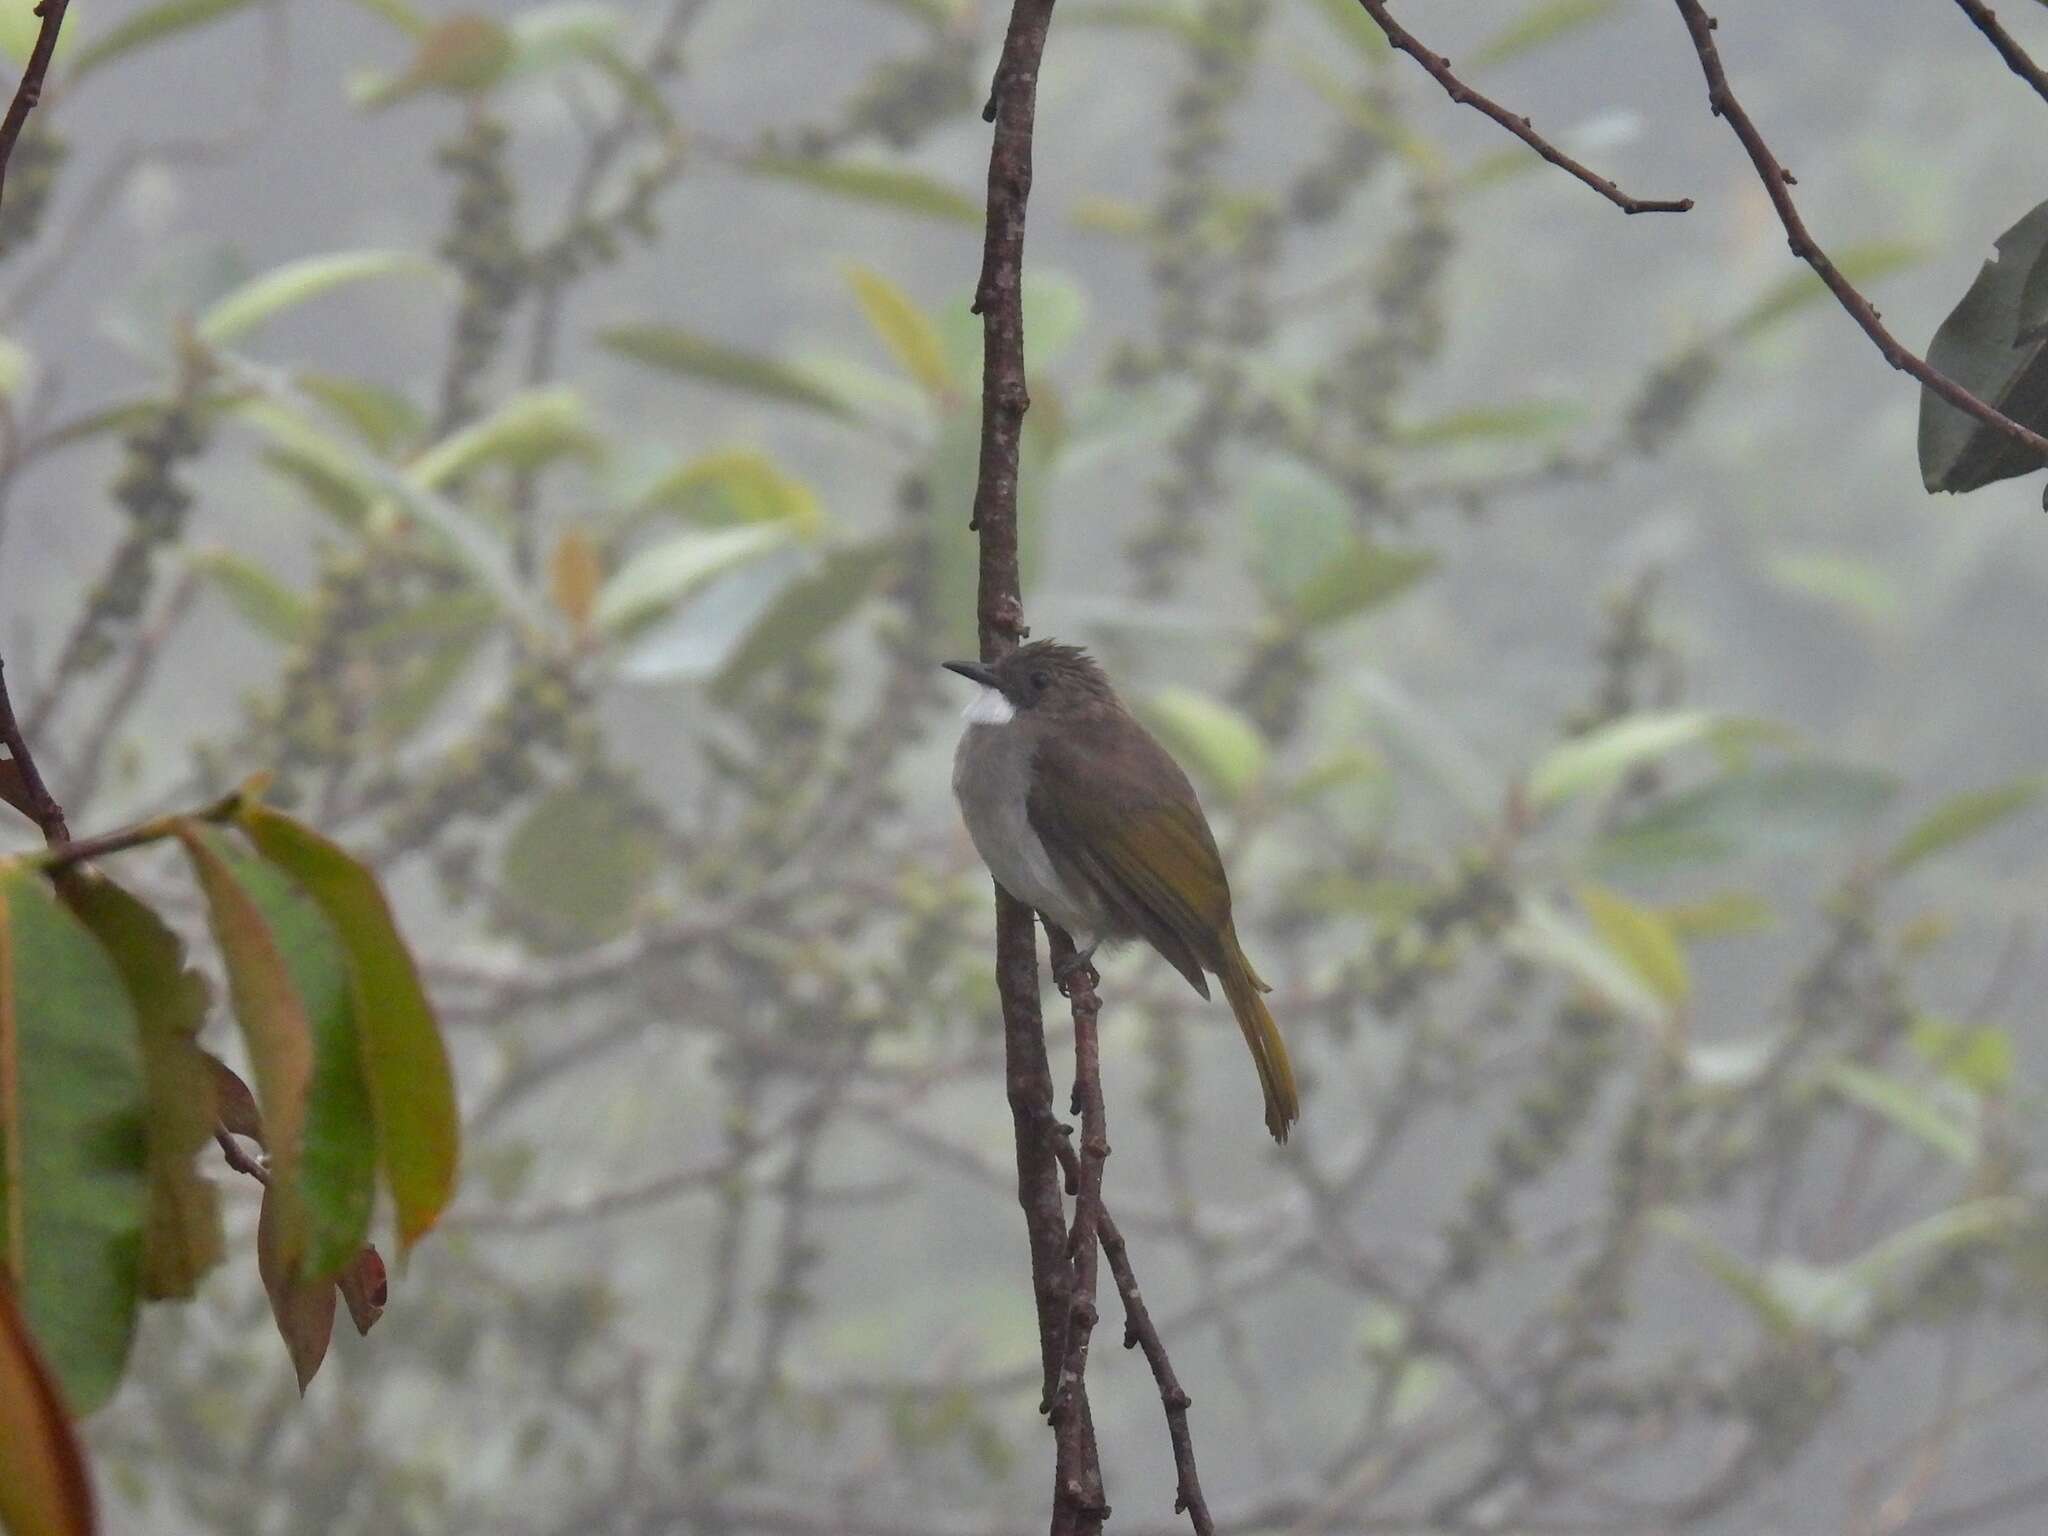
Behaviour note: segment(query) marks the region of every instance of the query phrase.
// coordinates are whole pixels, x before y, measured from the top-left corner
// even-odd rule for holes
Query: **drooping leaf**
[[[1244,714],[1217,698],[1185,688],[1169,687],[1155,692],[1145,704],[1145,717],[1175,756],[1193,770],[1197,778],[1206,780],[1233,799],[1240,796],[1264,775],[1269,751],[1256,726]]]
[[[875,588],[893,561],[895,550],[892,541],[881,540],[828,552],[816,571],[788,585],[747,632],[716,677],[715,692],[726,700],[735,697],[753,677],[779,662],[791,659],[829,635],[850,617]]]
[[[224,852],[235,877],[264,916],[310,1028],[313,1051],[296,1188],[305,1215],[304,1253],[278,1256],[299,1263],[299,1274],[309,1281],[332,1280],[368,1237],[377,1161],[376,1125],[367,1086],[360,1010],[375,1003],[356,997],[344,948],[326,914],[288,875],[266,862],[240,853]]]
[[[589,628],[598,591],[603,580],[603,565],[594,544],[582,529],[571,527],[557,540],[549,560],[549,586],[552,599],[575,633],[582,634]]]
[[[778,522],[677,534],[628,558],[605,584],[598,597],[593,619],[598,629],[612,633],[629,632],[716,577],[782,547],[791,537],[791,528]]]
[[[360,1335],[366,1336],[385,1310],[388,1299],[387,1271],[375,1246],[365,1245],[356,1258],[342,1273],[336,1283],[336,1287]]]
[[[794,365],[731,347],[671,326],[647,324],[612,327],[598,334],[599,344],[629,359],[663,371],[786,404],[797,405],[842,418],[851,415],[844,402]]]
[[[442,267],[416,253],[398,250],[341,252],[293,261],[251,280],[215,302],[195,319],[194,332],[199,340],[215,348],[237,342],[279,314],[347,285],[390,276],[442,274]]]
[[[1435,569],[1438,557],[1431,551],[1394,549],[1363,539],[1353,539],[1340,555],[1327,562],[1296,591],[1293,601],[1294,614],[1303,625],[1312,629],[1330,626],[1382,605],[1403,594]]]
[[[254,804],[244,806],[241,823],[263,856],[286,871],[320,905],[343,943],[358,998],[364,1064],[376,1117],[380,1161],[396,1206],[402,1253],[430,1229],[453,1195],[459,1151],[459,1121],[452,1072],[439,1029],[416,968],[374,875],[332,842],[277,811]]]
[[[141,1279],[143,1296],[152,1299],[191,1297],[200,1279],[220,1261],[224,1247],[217,1190],[195,1167],[195,1157],[211,1146],[217,1116],[215,1064],[195,1043],[208,1006],[207,988],[199,976],[187,968],[183,944],[148,906],[112,881],[92,872],[69,876],[62,892],[66,904],[93,934],[118,971],[137,1018],[146,1093],[146,1160],[148,1191]]]
[[[552,792],[538,799],[507,841],[498,882],[497,919],[532,947],[546,954],[572,953],[618,936],[631,926],[656,863],[657,850],[637,818],[613,796],[572,785]]]
[[[227,16],[252,4],[254,0],[163,0],[131,14],[102,33],[82,43],[72,57],[70,80],[75,81],[131,52]]]
[[[1614,13],[1621,0],[1538,0],[1511,23],[1475,49],[1469,62],[1474,69],[1490,68],[1557,41]]]
[[[368,381],[335,374],[300,372],[295,383],[303,393],[353,428],[363,442],[381,455],[391,456],[417,441],[426,429],[426,416],[410,399],[394,390]]]
[[[1884,869],[1894,874],[1985,832],[2035,803],[2048,788],[2048,776],[2031,776],[1993,789],[1958,793],[1931,812],[1898,842],[1885,860]]]
[[[795,182],[847,200],[976,227],[983,220],[981,199],[927,174],[898,166],[775,154],[757,154],[739,162],[740,168],[752,175]]]
[[[285,1202],[274,1184],[265,1189],[260,1208],[257,1235],[257,1257],[259,1272],[271,1305],[274,1321],[288,1352],[302,1396],[324,1360],[331,1338],[338,1293],[334,1280],[307,1275],[296,1260],[284,1217]]]
[[[1605,793],[1636,769],[1707,738],[1720,725],[1721,717],[1699,709],[1639,713],[1625,716],[1570,739],[1550,750],[1530,771],[1527,786],[1528,799],[1537,809],[1549,809],[1579,796]]]
[[[252,561],[224,549],[199,551],[191,557],[191,565],[235,610],[258,633],[284,644],[294,644],[305,635],[311,617],[308,601]]]
[[[92,1487],[79,1443],[53,1372],[44,1361],[18,1307],[4,1269],[0,1267],[0,1527],[15,1536],[93,1536],[96,1526]]]
[[[1829,1064],[1821,1074],[1822,1083],[1843,1097],[1883,1118],[1965,1168],[1975,1160],[1977,1137],[1974,1128],[1964,1124],[1923,1090],[1900,1079],[1851,1062],[1837,1061]]]
[[[932,397],[942,401],[958,393],[959,385],[947,360],[941,340],[931,320],[901,288],[870,268],[855,266],[848,275],[861,308],[875,334],[904,370]]]
[[[26,1321],[75,1411],[89,1414],[112,1394],[126,1359],[134,1327],[147,1196],[145,1143],[146,1089],[134,1014],[115,967],[87,929],[60,904],[40,875],[20,864],[0,864],[0,1274],[12,1274]]]
[[[1793,762],[1727,775],[1699,788],[1664,800],[1626,821],[1594,845],[1591,856],[1594,867],[1605,870],[1666,868],[1743,856],[1807,854],[1823,848],[1877,816],[1897,791],[1896,780],[1875,771],[1818,761]]]
[[[1525,901],[1504,937],[1505,947],[1512,953],[1556,971],[1576,982],[1587,994],[1643,1028],[1663,1046],[1673,1045],[1669,1004],[1632,965],[1621,958],[1614,949],[1545,901]]]
[[[1630,901],[1610,890],[1591,884],[1580,887],[1579,898],[1602,942],[1663,1000],[1674,1007],[1683,1006],[1689,997],[1691,984],[1685,954],[1674,932],[1658,912]]]
[[[2048,273],[2048,202],[2040,203],[1998,238],[1993,258],[1984,263],[1969,290],[1937,329],[1925,356],[1930,365],[2016,422],[2038,430],[2048,425],[2048,279],[2035,276]],[[2039,468],[2041,458],[1923,388],[1919,427],[1919,463],[1926,490],[1964,492]]]
[[[424,451],[407,469],[408,478],[423,489],[438,490],[488,464],[503,464],[515,469],[532,470],[563,456],[591,459],[602,452],[602,441],[593,429],[580,396],[572,389],[563,386],[516,393],[489,413]]]
[[[776,523],[787,524],[798,536],[809,537],[821,528],[825,515],[816,493],[759,450],[741,449],[705,454],[660,477],[638,496],[633,507],[638,514],[667,511],[712,527]]]
[[[1732,1251],[1685,1213],[1670,1206],[1652,1212],[1651,1221],[1660,1231],[1680,1241],[1733,1296],[1747,1305],[1769,1333],[1781,1339],[1795,1339],[1805,1332],[1805,1323],[1799,1311],[1782,1295],[1766,1273]]]

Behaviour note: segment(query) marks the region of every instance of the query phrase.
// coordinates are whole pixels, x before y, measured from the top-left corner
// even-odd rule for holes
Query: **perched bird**
[[[1121,703],[1099,665],[1081,649],[1043,639],[1023,646],[993,665],[952,660],[944,666],[982,686],[964,713],[968,723],[956,751],[953,787],[975,847],[1000,886],[1071,936],[1079,952],[1061,979],[1089,961],[1098,944],[1141,937],[1178,969],[1205,999],[1210,996],[1205,971],[1217,975],[1253,1055],[1264,1093],[1266,1126],[1281,1143],[1300,1113],[1296,1085],[1285,1044],[1260,994],[1268,990],[1244,955],[1235,930],[1225,868],[1195,792],[1176,761]]]

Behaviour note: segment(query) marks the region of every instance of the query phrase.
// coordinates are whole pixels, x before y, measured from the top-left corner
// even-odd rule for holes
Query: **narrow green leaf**
[[[1730,775],[1652,806],[1599,840],[1592,849],[1591,863],[1600,870],[1657,869],[1711,862],[1740,856],[1809,854],[1830,845],[1875,817],[1896,794],[1897,783],[1886,774],[1824,762],[1794,762]]]
[[[255,631],[283,644],[293,644],[304,636],[310,621],[310,607],[306,599],[277,580],[253,562],[225,550],[200,551],[191,556],[191,566],[230,602],[236,611]]]
[[[1575,981],[1590,996],[1646,1030],[1661,1045],[1672,1045],[1670,1007],[1634,966],[1624,960],[1610,946],[1544,901],[1525,901],[1503,940],[1509,952],[1557,971]]]
[[[385,21],[401,31],[415,38],[422,36],[429,30],[430,24],[425,16],[406,0],[353,0],[354,4]]]
[[[1590,884],[1580,887],[1579,898],[1603,943],[1663,1000],[1674,1007],[1682,1007],[1690,995],[1690,979],[1684,951],[1667,922],[1655,911],[1638,905],[1605,888]]]
[[[821,529],[825,515],[814,490],[779,467],[769,456],[757,450],[731,450],[702,455],[652,483],[635,501],[633,510],[642,514],[658,511],[673,512],[703,525],[722,527],[780,523],[800,537],[810,537]]]
[[[268,926],[308,1022],[313,1048],[297,1188],[304,1207],[306,1243],[298,1275],[307,1281],[331,1281],[367,1241],[374,1192],[377,1157],[376,1125],[368,1092],[358,1009],[365,1003],[354,992],[345,951],[329,918],[289,876],[264,861],[223,849],[229,865]]]
[[[854,266],[848,276],[865,317],[881,342],[902,367],[930,395],[942,401],[957,393],[959,388],[933,322],[901,288],[870,268]]]
[[[890,165],[857,163],[839,159],[828,160],[788,155],[758,154],[738,163],[741,169],[751,175],[790,181],[851,201],[970,226],[979,226],[983,216],[981,199],[924,173]]]
[[[1385,60],[1391,51],[1388,41],[1377,25],[1355,0],[1314,0],[1316,7],[1334,32],[1370,63],[1377,64]]]
[[[98,68],[136,50],[212,22],[248,7],[254,0],[165,0],[133,13],[104,32],[84,42],[74,54],[69,78],[75,82]]]
[[[1929,814],[1899,841],[1883,864],[1887,872],[1897,874],[1926,859],[1983,833],[2033,805],[2048,788],[2048,776],[2031,776],[1993,789],[1967,792],[1952,797]]]
[[[256,804],[243,810],[243,826],[263,856],[289,873],[323,909],[343,942],[359,1002],[364,1062],[376,1116],[380,1158],[397,1210],[402,1253],[431,1228],[454,1193],[459,1147],[459,1117],[449,1060],[411,954],[400,935],[375,876],[336,845],[283,814]]]
[[[436,263],[411,251],[345,251],[294,261],[248,281],[206,309],[193,324],[197,339],[215,348],[237,342],[277,315],[345,286],[383,277],[414,275],[439,276],[444,270]]]
[[[627,633],[723,573],[771,552],[789,542],[792,530],[785,524],[771,523],[680,534],[636,553],[608,580],[599,595],[593,622],[600,631]]]
[[[1809,269],[1801,269],[1777,282],[1731,325],[1731,334],[1738,339],[1748,340],[1808,307],[1831,297],[1823,281]],[[1930,253],[1927,247],[1908,242],[1876,241],[1846,247],[1833,254],[1836,267],[1853,283],[1862,288],[1926,261]]]
[[[1897,581],[1874,561],[1830,551],[1787,551],[1768,557],[1766,570],[1773,583],[1789,592],[1821,602],[1857,620],[1874,625],[1884,625],[1897,617],[1903,602]]]
[[[28,1323],[75,1411],[88,1414],[112,1396],[128,1354],[134,1328],[147,1197],[145,1140],[146,1088],[134,1014],[115,967],[85,927],[61,906],[40,875],[21,865],[0,864],[0,1283],[11,1273]]]
[[[1256,726],[1238,710],[1220,700],[1187,688],[1171,687],[1156,691],[1145,704],[1146,718],[1178,758],[1233,799],[1240,796],[1264,775],[1269,751]]]
[[[1520,17],[1477,48],[1468,62],[1475,71],[1493,67],[1559,40],[1614,13],[1620,0],[1540,0],[1524,11]]]
[[[658,325],[631,325],[610,328],[598,334],[599,344],[634,361],[671,373],[783,403],[802,406],[838,417],[851,415],[843,401],[793,365],[730,347],[674,327]]]
[[[1440,447],[1497,439],[1522,440],[1546,438],[1583,421],[1589,413],[1583,404],[1568,401],[1532,400],[1495,406],[1466,408],[1393,428],[1392,440],[1408,447]]]
[[[1437,555],[1427,550],[1395,550],[1363,539],[1353,540],[1337,558],[1327,562],[1298,589],[1292,603],[1299,622],[1312,629],[1333,625],[1385,604],[1407,592],[1437,567]]]
[[[334,374],[302,372],[295,378],[298,389],[352,428],[366,445],[383,456],[393,456],[419,440],[426,428],[426,416],[412,401],[395,390],[365,380]]]
[[[1960,1082],[1980,1095],[1998,1093],[2010,1085],[2015,1069],[2015,1051],[2011,1032],[1997,1025],[1962,1025],[1924,1015],[1913,1022],[1908,1035],[1915,1050],[1937,1071]]]
[[[1671,1207],[1652,1212],[1651,1222],[1665,1234],[1679,1241],[1730,1294],[1750,1308],[1769,1333],[1781,1339],[1797,1339],[1806,1331],[1801,1314],[1778,1292],[1764,1273],[1732,1251],[1684,1213]]]
[[[1962,1166],[1970,1166],[1975,1160],[1977,1138],[1974,1129],[1961,1123],[1922,1090],[1898,1079],[1845,1060],[1831,1063],[1821,1073],[1821,1082],[1844,1098],[1876,1114]]]
[[[1705,739],[1720,725],[1721,717],[1704,710],[1680,710],[1627,715],[1566,741],[1549,751],[1531,770],[1527,783],[1528,800],[1539,810],[1548,810],[1578,796],[1603,794],[1636,769]]]
[[[148,1194],[141,1282],[143,1295],[150,1299],[189,1297],[222,1256],[223,1240],[217,1188],[195,1166],[195,1157],[211,1148],[216,1120],[214,1067],[195,1042],[209,1005],[205,982],[187,967],[183,943],[148,906],[110,880],[90,871],[68,875],[62,891],[64,902],[92,933],[116,968],[136,1015],[146,1090],[146,1159]]]
[[[602,440],[591,427],[587,411],[578,393],[566,386],[521,392],[508,398],[494,410],[425,450],[406,468],[409,481],[426,490],[439,490],[489,464],[501,464],[523,470],[534,469],[565,455],[591,460],[602,453]]]
[[[798,656],[828,636],[850,617],[871,594],[895,558],[894,541],[882,540],[828,552],[815,572],[791,584],[748,631],[715,679],[714,692],[724,700],[736,697],[748,681],[776,663]]]

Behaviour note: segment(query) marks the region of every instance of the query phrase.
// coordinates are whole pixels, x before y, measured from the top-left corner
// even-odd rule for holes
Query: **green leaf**
[[[1555,970],[1575,981],[1587,994],[1643,1028],[1662,1045],[1672,1044],[1670,1010],[1666,999],[1651,986],[1633,964],[1623,959],[1613,947],[1573,922],[1545,901],[1525,901],[1503,939],[1510,953]]]
[[[1580,887],[1579,898],[1603,943],[1664,1001],[1676,1008],[1684,1005],[1690,994],[1690,979],[1684,951],[1667,922],[1656,911],[1636,905],[1615,892],[1590,884]]]
[[[0,1282],[0,1527],[16,1536],[92,1536],[96,1529],[91,1483],[67,1405],[22,1316],[10,1286]]]
[[[1238,798],[1265,774],[1269,751],[1256,726],[1238,710],[1211,696],[1186,688],[1169,687],[1152,694],[1143,713],[1174,755],[1231,799]]]
[[[1619,718],[1564,742],[1549,751],[1531,770],[1527,783],[1528,800],[1539,810],[1548,810],[1579,796],[1604,794],[1638,768],[1705,739],[1721,724],[1721,717],[1705,710],[1644,712]]]
[[[334,374],[300,373],[295,381],[299,389],[353,429],[366,445],[381,455],[392,456],[419,440],[426,428],[426,416],[412,401],[393,389],[364,380]]]
[[[2010,1031],[1995,1025],[1963,1025],[1930,1016],[1920,1016],[1910,1027],[1909,1038],[1915,1050],[1936,1070],[1960,1082],[1980,1095],[2000,1092],[2011,1084],[2015,1067],[2014,1043]]]
[[[751,679],[775,664],[796,657],[831,634],[866,601],[895,560],[895,541],[879,540],[827,552],[816,572],[789,585],[753,625],[717,675],[713,691],[724,700],[736,697]]]
[[[1996,788],[1958,794],[1935,809],[1904,836],[1885,859],[1884,868],[1888,873],[1897,874],[1924,860],[1983,833],[2033,805],[2048,788],[2048,776],[2030,776]]]
[[[592,428],[582,399],[573,389],[563,386],[522,392],[507,399],[494,410],[424,451],[405,471],[410,482],[424,489],[439,490],[489,464],[502,464],[520,470],[533,470],[564,456],[593,459],[602,454],[602,441]]]
[[[810,537],[821,529],[825,515],[812,488],[783,471],[769,456],[757,450],[733,450],[704,455],[659,478],[635,499],[634,510],[641,514],[659,511],[677,513],[693,522],[714,527],[781,524],[800,537]]]
[[[1786,552],[1769,557],[1766,569],[1773,583],[1790,592],[1818,600],[1872,625],[1882,625],[1896,618],[1902,604],[1900,590],[1887,571],[1872,561],[1827,551]]]
[[[372,705],[372,726],[378,744],[388,750],[403,743],[426,722],[468,670],[493,626],[488,614],[483,620],[405,658],[390,685],[379,693]]]
[[[739,162],[739,168],[752,175],[795,182],[831,195],[877,207],[935,218],[943,221],[978,227],[984,218],[981,199],[929,175],[891,165],[857,163],[839,159],[825,160],[791,155],[758,154]]]
[[[855,266],[848,275],[863,312],[874,332],[898,363],[932,398],[943,401],[958,393],[959,384],[950,367],[939,335],[931,320],[902,289],[871,269]]]
[[[1392,440],[1408,447],[1440,447],[1494,439],[1523,440],[1548,437],[1583,421],[1588,413],[1584,404],[1564,401],[1531,400],[1496,406],[1467,408],[1393,428]]]
[[[269,928],[310,1028],[313,1050],[297,1186],[306,1222],[303,1255],[283,1254],[282,1258],[299,1263],[294,1277],[310,1282],[333,1280],[368,1238],[377,1163],[376,1126],[365,1075],[358,1006],[372,1003],[355,995],[344,948],[327,916],[287,874],[255,858],[225,850],[223,855]]]
[[[240,340],[277,315],[345,286],[379,278],[406,275],[442,275],[443,267],[411,251],[344,251],[294,261],[246,282],[207,308],[193,323],[196,337],[211,347],[225,346]]]
[[[632,926],[660,855],[644,824],[614,797],[601,791],[571,786],[552,791],[535,802],[506,844],[498,877],[495,919],[539,953],[551,955],[571,954],[619,936]]]
[[[41,31],[42,23],[34,5],[0,5],[0,52],[18,68],[26,65]],[[75,0],[65,15],[68,24],[60,30],[54,48],[52,69],[59,72],[76,50],[80,18],[85,12],[84,5]]]
[[[1683,1212],[1673,1208],[1661,1208],[1651,1213],[1652,1224],[1666,1235],[1678,1240],[1729,1293],[1750,1308],[1768,1332],[1779,1339],[1797,1339],[1806,1332],[1806,1322],[1800,1311],[1783,1296],[1766,1273],[1732,1251]]]
[[[402,1253],[430,1229],[453,1196],[459,1152],[459,1117],[449,1059],[411,954],[400,935],[375,876],[335,844],[279,812],[252,803],[242,811],[242,825],[261,854],[296,880],[326,914],[346,950],[358,1005],[364,1065],[376,1118],[380,1162],[397,1211]]]
[[[115,966],[137,1018],[146,1094],[146,1165],[148,1193],[141,1278],[142,1296],[153,1299],[189,1297],[222,1256],[223,1240],[217,1188],[195,1168],[195,1157],[212,1147],[216,1115],[213,1065],[195,1041],[208,1009],[208,990],[202,978],[187,968],[183,943],[144,902],[94,871],[67,875],[61,894],[67,906],[92,933]]]
[[[241,618],[259,633],[284,644],[294,644],[306,634],[310,619],[310,605],[306,599],[277,580],[253,562],[223,549],[197,552],[190,559],[191,567],[227,599]]]
[[[1832,297],[1819,276],[1804,267],[1778,282],[1731,324],[1730,333],[1737,340],[1752,339],[1803,309]],[[1926,260],[1931,252],[1926,246],[1900,241],[1876,241],[1848,246],[1832,254],[1836,266],[1854,285],[1865,287]]]
[[[841,399],[793,365],[739,350],[674,327],[648,324],[613,327],[599,333],[598,343],[629,359],[666,372],[783,403],[797,405],[843,418],[852,414]]]
[[[1818,761],[1801,761],[1729,775],[1697,789],[1667,799],[1638,814],[1592,845],[1592,865],[1602,870],[1666,868],[1746,856],[1811,854],[1869,822],[1890,802],[1898,787],[1891,777],[1877,772]]]
[[[784,523],[770,523],[679,534],[634,554],[612,575],[599,595],[593,622],[598,629],[616,634],[630,632],[721,574],[766,555],[790,541],[792,529]]]
[[[76,1412],[89,1413],[113,1395],[129,1350],[135,1319],[146,1204],[145,1082],[133,1010],[115,968],[85,927],[61,906],[40,875],[23,866],[0,864],[0,1278],[11,1272],[27,1321]]]
[[[619,12],[611,6],[589,0],[560,0],[553,4],[534,5],[522,10],[509,24],[515,48],[510,73],[518,75],[534,75],[580,60],[593,60],[613,49],[624,24]]]
[[[1830,1063],[1819,1075],[1823,1084],[1844,1098],[1876,1114],[1962,1166],[1969,1166],[1975,1161],[1977,1138],[1974,1128],[1965,1125],[1919,1088],[1892,1077],[1845,1060]]]
[[[1998,238],[1994,258],[1984,263],[1969,290],[1937,329],[1925,355],[1929,365],[2020,424],[2039,430],[2048,424],[2048,202],[2042,202]],[[1918,455],[1926,490],[1964,492],[2040,468],[2041,458],[1922,387]]]
[[[308,1274],[294,1255],[284,1213],[287,1205],[275,1183],[264,1189],[257,1228],[257,1254],[259,1273],[272,1307],[275,1323],[293,1366],[302,1397],[324,1358],[330,1344],[338,1297],[333,1281]]]
[[[430,24],[426,17],[406,0],[352,0],[355,4],[414,38],[422,36],[429,30]]]
[[[102,66],[136,50],[212,22],[249,7],[253,0],[166,0],[136,12],[81,45],[73,57],[69,79],[74,82]]]
[[[1712,938],[1766,930],[1772,925],[1773,915],[1769,904],[1755,894],[1739,891],[1725,891],[1693,901],[1666,904],[1658,910],[1674,935],[1683,940]]]
[[[1275,604],[1292,605],[1327,566],[1341,560],[1356,542],[1351,504],[1344,490],[1327,476],[1288,457],[1268,457],[1247,477],[1244,494],[1253,546],[1253,574]]]
[[[220,833],[183,817],[174,823],[174,833],[185,849],[206,900],[210,925],[223,956],[231,1000],[251,1062],[273,1187],[285,1193],[286,1247],[295,1260],[304,1250],[304,1213],[297,1196],[306,1120],[307,1095],[314,1068],[313,1028],[284,956],[261,908],[242,884],[224,853]]]
[[[1297,619],[1309,629],[1328,627],[1400,597],[1437,567],[1437,556],[1431,551],[1391,549],[1363,539],[1354,539],[1338,557],[1325,563],[1294,593],[1293,606]]]
[[[1475,71],[1490,68],[1547,45],[1606,18],[1618,8],[1619,0],[1538,0],[1515,21],[1475,49],[1469,63]]]

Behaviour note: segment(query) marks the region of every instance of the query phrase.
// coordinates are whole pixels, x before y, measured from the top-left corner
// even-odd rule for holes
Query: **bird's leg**
[[[1055,960],[1052,967],[1053,978],[1056,986],[1063,996],[1070,995],[1073,981],[1085,970],[1090,987],[1099,984],[1099,975],[1092,966],[1092,957],[1099,944],[1099,940],[1084,949],[1073,949],[1063,959]]]

